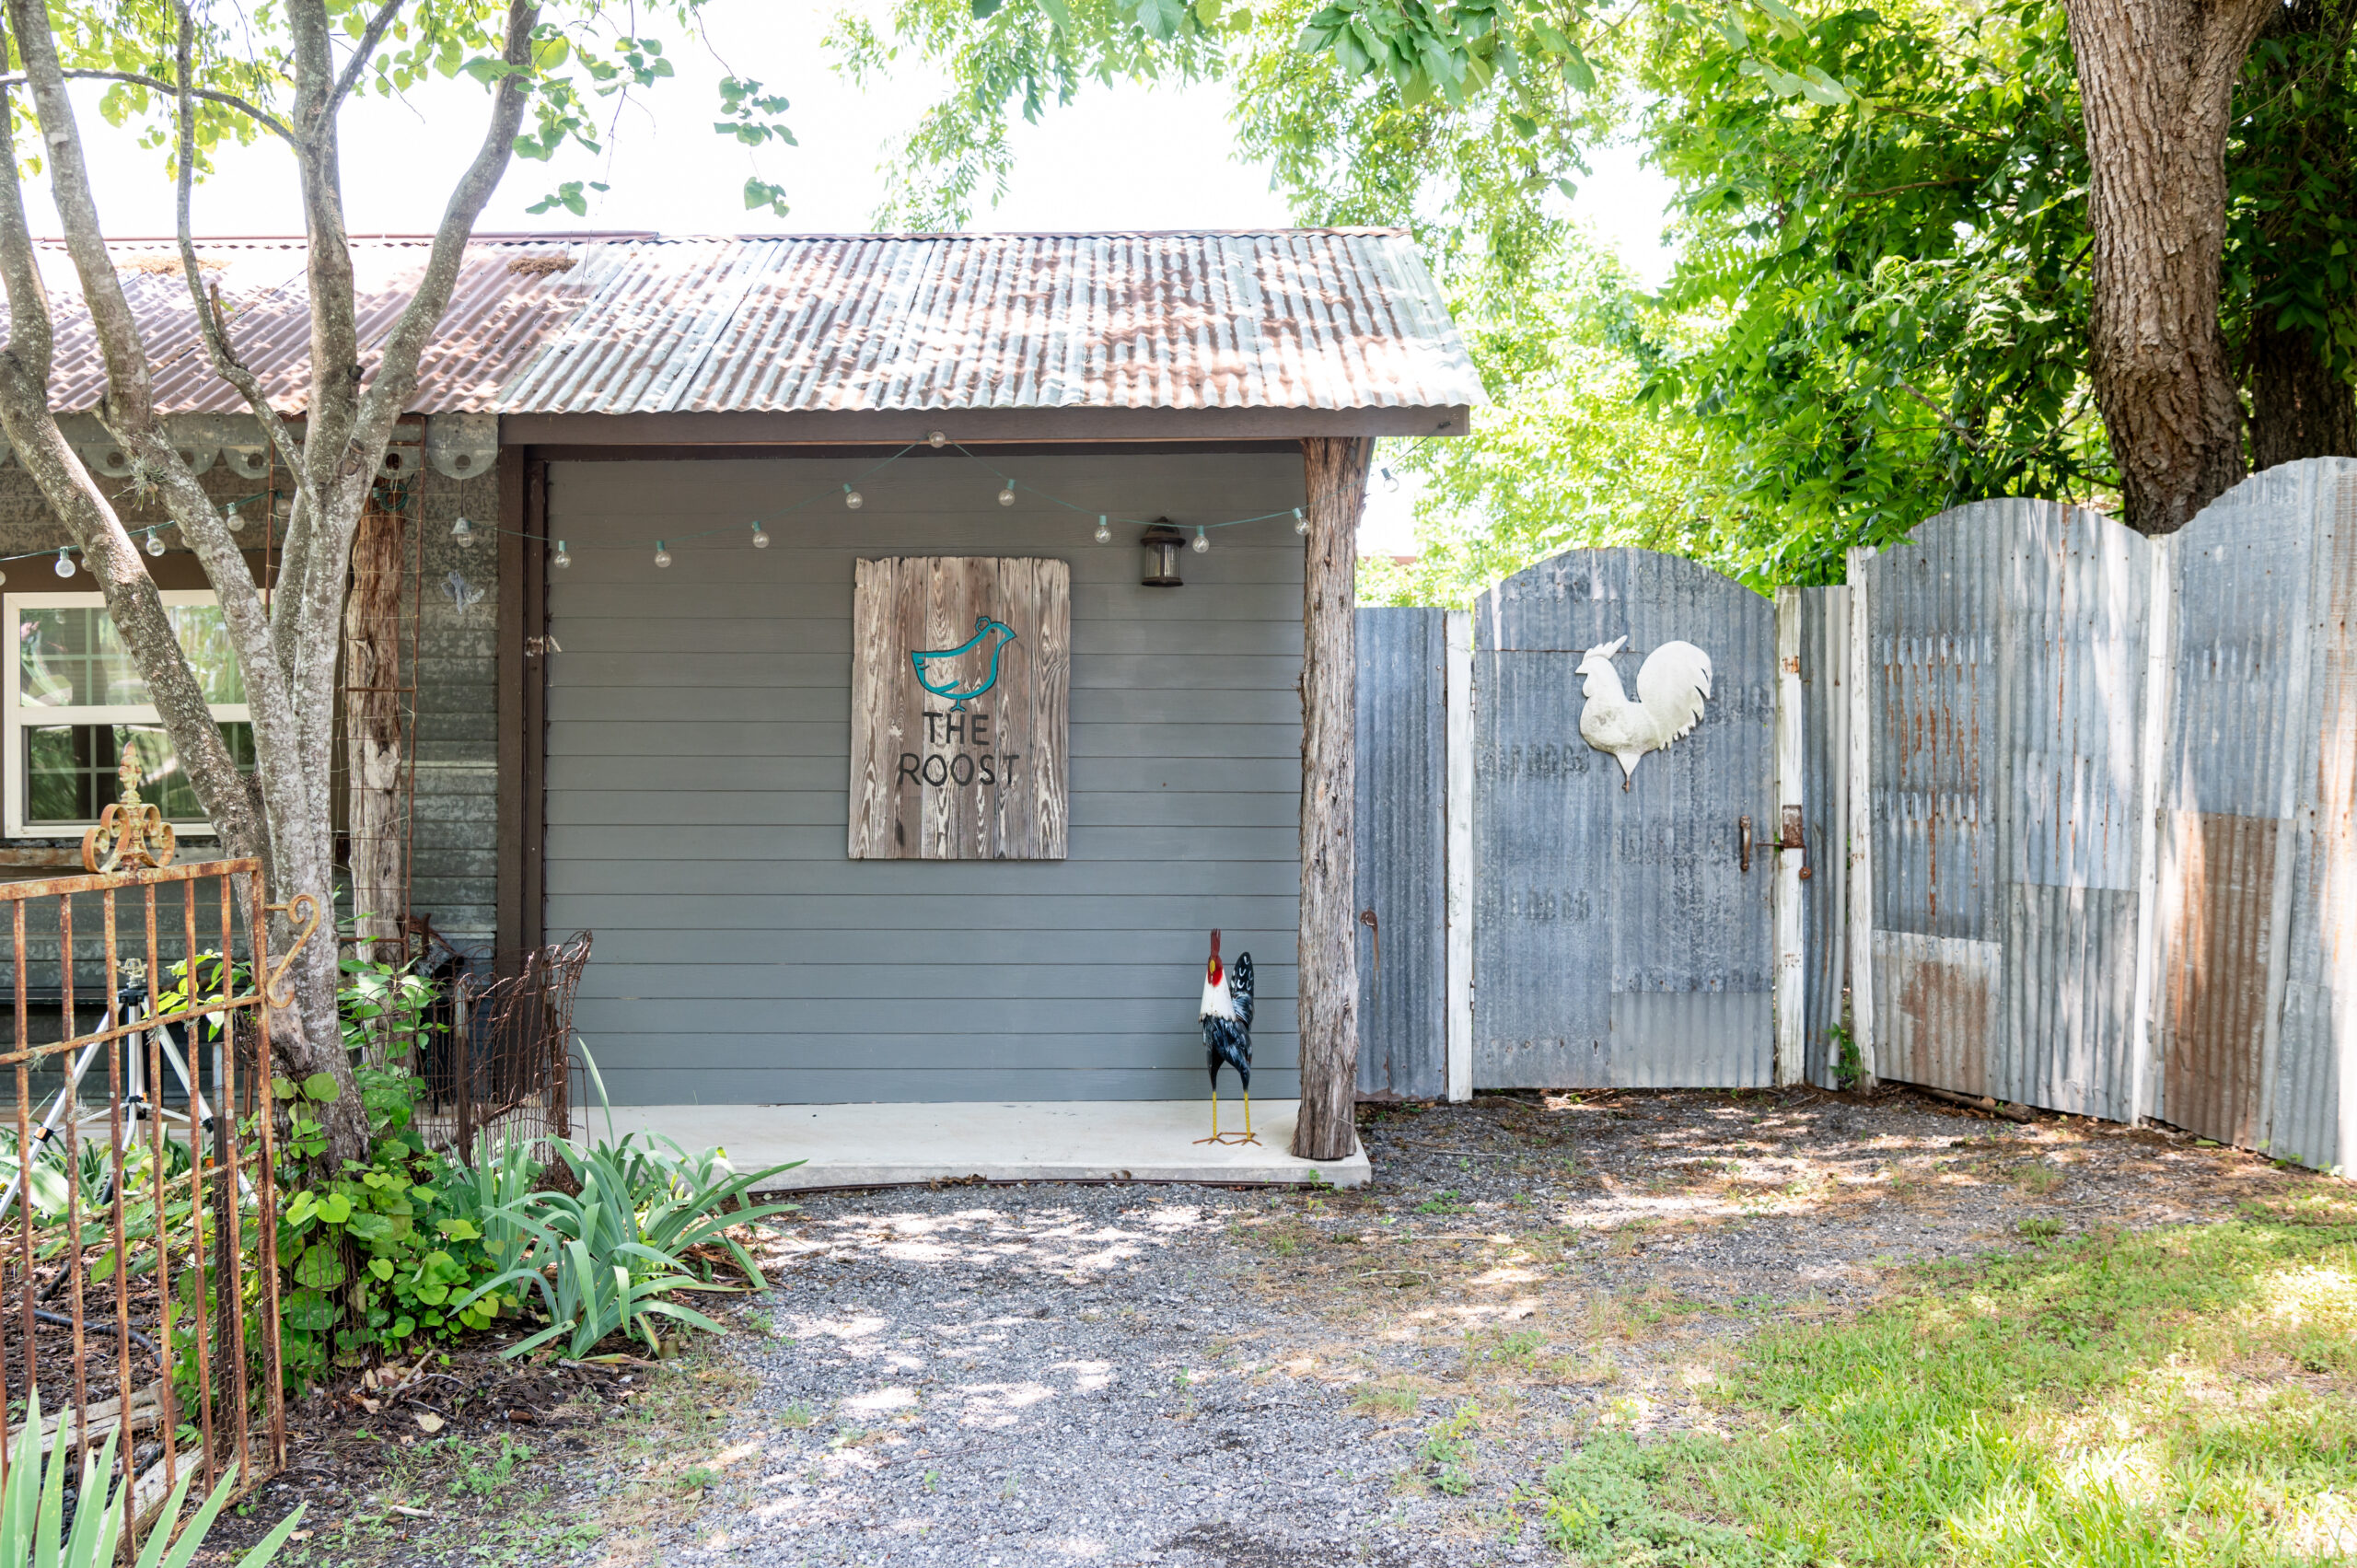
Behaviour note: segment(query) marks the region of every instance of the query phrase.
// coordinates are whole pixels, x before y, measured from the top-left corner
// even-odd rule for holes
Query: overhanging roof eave
[[[882,411],[708,412],[617,413],[509,413],[501,418],[501,443],[505,446],[633,447],[899,445],[925,442],[935,430],[958,443],[1086,441],[1286,440],[1312,436],[1456,436],[1469,433],[1468,405],[1321,409],[1279,408],[1191,409],[1051,408]]]

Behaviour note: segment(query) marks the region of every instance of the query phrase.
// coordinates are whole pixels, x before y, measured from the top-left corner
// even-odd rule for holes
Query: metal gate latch
[[[1805,852],[1805,844],[1803,808],[1799,805],[1786,804],[1781,807],[1780,836],[1774,846],[1778,849]],[[1812,874],[1811,869],[1805,862],[1798,872],[1800,880],[1809,880]]]

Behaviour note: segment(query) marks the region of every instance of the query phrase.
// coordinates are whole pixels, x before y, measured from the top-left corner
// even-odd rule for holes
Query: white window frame
[[[161,727],[160,716],[153,705],[107,705],[33,707],[20,702],[23,611],[64,608],[104,608],[104,595],[94,592],[12,592],[5,595],[7,635],[6,679],[0,681],[0,747],[5,747],[5,760],[0,761],[0,795],[5,795],[5,809],[0,809],[0,826],[10,838],[78,840],[94,822],[26,824],[27,779],[23,734],[27,728],[67,725],[148,725]],[[217,596],[210,590],[162,590],[158,596],[168,608],[217,605]],[[215,703],[211,710],[216,723],[250,723],[250,710],[246,703]],[[176,831],[192,837],[210,836],[214,830],[209,820],[173,821]]]

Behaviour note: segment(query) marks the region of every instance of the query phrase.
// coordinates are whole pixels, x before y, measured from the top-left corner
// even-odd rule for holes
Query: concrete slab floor
[[[1323,1182],[1341,1188],[1365,1185],[1372,1172],[1363,1146],[1340,1162],[1296,1159],[1288,1151],[1297,1115],[1297,1100],[1255,1101],[1252,1122],[1259,1144],[1196,1144],[1211,1131],[1209,1097],[1185,1101],[619,1106],[610,1112],[614,1135],[638,1129],[661,1134],[691,1150],[719,1145],[740,1173],[795,1159],[806,1162],[757,1187],[763,1191],[891,1185],[973,1177],[994,1181],[1105,1180],[1269,1185]],[[1220,1110],[1222,1132],[1241,1131],[1243,1102],[1223,1096]],[[607,1111],[591,1108],[576,1124],[591,1138],[607,1135]]]

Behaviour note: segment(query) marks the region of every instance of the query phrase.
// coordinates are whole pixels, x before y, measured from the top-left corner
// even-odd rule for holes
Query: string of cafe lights
[[[954,450],[1000,482],[994,498],[1001,507],[1014,507],[1023,491],[1082,517],[1096,517],[1092,538],[1098,544],[1111,543],[1114,525],[1145,527],[1149,521],[1091,509],[1004,472],[971,449],[935,430],[922,443],[911,442],[838,486],[844,508],[859,512],[866,500],[860,486],[923,445]],[[683,534],[601,541],[592,548],[603,550],[643,550],[652,544],[654,564],[659,569],[672,565],[671,542],[737,534],[737,525],[729,524]],[[1310,528],[1303,507],[1290,508],[1196,525],[1190,548],[1199,554],[1210,550],[1210,530],[1291,517],[1296,534],[1306,535]],[[829,497],[829,492],[819,491],[749,521],[750,547],[767,549],[772,540],[763,524],[788,517]],[[570,566],[573,555],[566,540],[517,529],[482,529],[553,546],[549,563],[559,571]],[[470,538],[477,528],[461,517],[452,529],[456,538]]]
[[[1012,508],[1025,493],[1080,516],[1096,517],[1091,538],[1099,545],[1111,543],[1114,526],[1144,527],[1152,520],[1093,510],[1005,472],[971,449],[935,430],[923,443],[911,442],[840,484],[838,492],[847,511],[861,511],[866,500],[861,486],[921,446],[953,449],[1000,482],[994,497],[999,506]],[[563,538],[475,523],[461,513],[453,522],[451,537],[464,543],[480,535],[506,536],[552,546],[550,564],[560,571],[571,566],[572,551]],[[683,534],[602,541],[590,548],[613,551],[653,548],[653,563],[659,569],[672,565],[671,542],[737,534],[737,525],[727,524]],[[1296,535],[1307,535],[1310,528],[1303,507],[1288,508],[1195,525],[1190,549],[1199,554],[1209,551],[1211,531],[1290,517]],[[772,538],[763,524],[787,517],[830,496],[819,490],[749,521],[749,545],[755,549],[768,549]],[[167,522],[128,531],[152,557],[168,553],[163,536],[178,525]],[[259,492],[226,503],[224,520],[234,534],[245,527],[240,509],[253,501],[270,501],[272,493]],[[55,575],[70,579],[77,571],[70,544],[54,548]],[[0,557],[0,563],[50,558],[52,551],[46,548]]]

